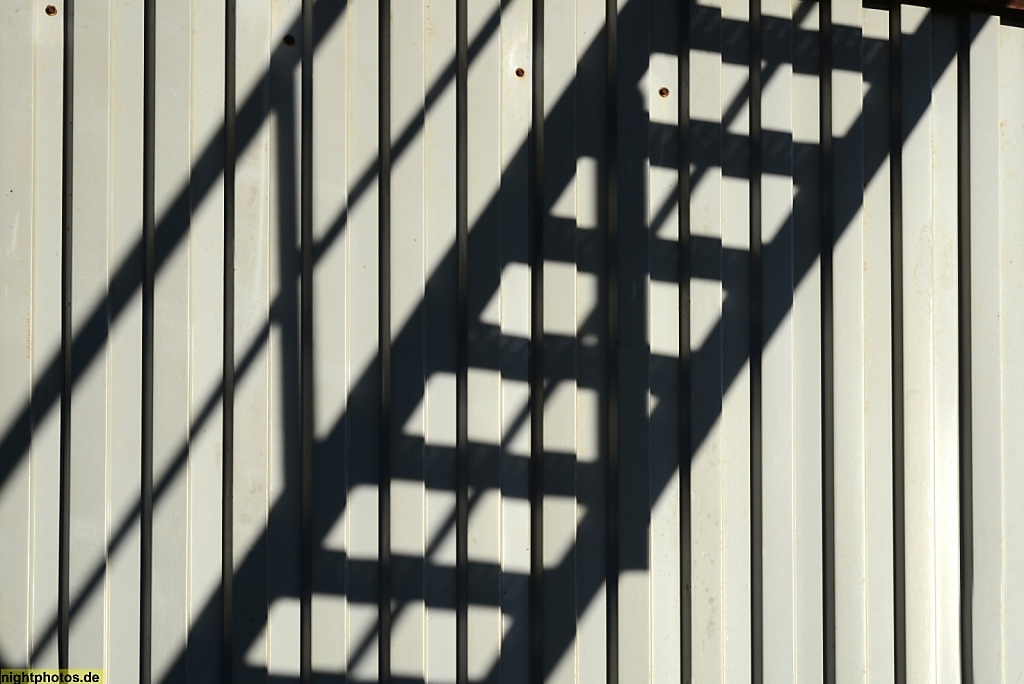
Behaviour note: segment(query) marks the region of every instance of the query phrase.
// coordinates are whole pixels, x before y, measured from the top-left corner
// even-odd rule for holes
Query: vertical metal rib
[[[544,143],[544,0],[532,0],[533,21],[532,120],[530,132],[530,152],[531,160],[529,254],[531,281],[530,387],[531,435],[530,482],[531,538],[531,588],[530,592],[531,650],[531,672],[533,681],[544,681],[543,588],[543,482],[544,459],[543,443],[544,379],[543,348],[543,307]]]
[[[69,656],[70,574],[69,558],[70,548],[70,493],[72,357],[71,352],[73,339],[72,320],[72,273],[74,134],[74,1],[64,4],[63,27],[64,48],[63,61],[63,87],[62,176],[63,187],[62,208],[62,274],[61,349],[62,365],[60,419],[60,465],[58,583],[58,663],[60,668],[67,669]]]
[[[822,182],[820,243],[821,247],[821,364],[822,466],[823,566],[823,681],[836,682],[836,599],[835,576],[835,514],[834,389],[834,363],[833,348],[834,330],[833,307],[833,252],[836,227],[833,215],[835,188],[833,167],[832,92],[833,42],[832,0],[823,0],[820,5],[821,16],[820,115]]]
[[[312,0],[302,0],[301,109],[301,161],[300,184],[301,280],[300,344],[301,440],[302,463],[301,487],[302,497],[300,545],[300,681],[307,684],[312,680],[312,460],[314,421],[313,382],[313,245],[312,222],[313,154],[313,56],[314,44]]]
[[[695,448],[692,426],[692,391],[690,321],[690,284],[691,272],[690,249],[690,173],[690,71],[689,62],[691,1],[680,2],[679,15],[678,108],[679,136],[680,141],[678,164],[679,190],[678,202],[679,230],[679,341],[680,451],[679,458],[680,480],[680,568],[681,626],[680,671],[684,682],[691,682],[693,670],[692,638],[691,543],[692,532],[690,510],[690,460]]]
[[[763,585],[762,558],[762,493],[761,370],[761,355],[763,335],[761,304],[762,291],[761,246],[761,172],[762,168],[761,117],[762,76],[761,69],[761,0],[750,0],[749,16],[750,48],[749,76],[750,82],[749,137],[750,163],[750,220],[749,231],[750,253],[750,397],[750,434],[751,550],[751,615],[752,677],[754,682],[763,682]]]
[[[155,53],[156,7],[155,0],[145,0],[144,11],[143,162],[142,195],[143,217],[144,269],[142,296],[142,372],[141,481],[140,626],[139,682],[146,684],[151,681],[152,591],[153,559],[153,434],[154,368],[155,206]]]
[[[607,684],[617,684],[619,667],[619,517],[618,465],[619,461],[618,397],[619,376],[618,365],[618,168],[617,142],[618,116],[617,98],[618,80],[617,61],[618,39],[618,17],[616,0],[606,0],[607,63],[605,152],[608,166],[606,195],[607,199],[608,243],[606,251],[608,338],[606,423],[608,456],[606,487],[607,515],[607,538],[606,585],[607,589],[606,634]]]
[[[960,31],[957,60],[958,70],[958,179],[959,239],[958,252],[959,272],[958,276],[959,296],[959,384],[960,530],[960,640],[962,681],[973,681],[973,569],[974,565],[973,524],[973,451],[971,342],[972,338],[971,315],[971,168],[970,66],[970,48],[972,39],[970,15],[964,12],[958,17]]]
[[[901,11],[899,4],[894,4],[890,11],[891,126],[890,130],[891,152],[891,224],[892,343],[893,471],[893,513],[895,632],[895,682],[906,683],[906,628],[904,473],[903,344],[902,154],[903,137],[902,126],[902,90]]]
[[[468,342],[469,332],[468,309],[468,94],[468,0],[456,0],[456,217],[458,278],[457,289],[456,396],[456,447],[457,469],[456,498],[456,564],[457,568],[456,607],[456,677],[458,684],[468,683],[469,651],[468,626],[469,594],[468,552],[468,487],[469,477],[468,442]]]
[[[222,371],[223,414],[222,435],[223,446],[222,461],[222,498],[221,521],[222,527],[221,590],[222,629],[220,674],[223,682],[233,681],[233,528],[234,402],[234,289],[236,129],[236,90],[235,47],[236,0],[225,0],[224,175],[223,298],[223,336]]]
[[[390,63],[391,41],[391,0],[381,0],[379,5],[378,88],[379,99],[378,146],[380,173],[378,248],[379,270],[379,322],[378,357],[381,387],[381,398],[379,470],[379,571],[380,593],[379,597],[378,670],[379,682],[390,683],[391,619],[391,574],[390,555],[391,533],[391,374],[391,266],[390,262],[391,176],[391,76]]]

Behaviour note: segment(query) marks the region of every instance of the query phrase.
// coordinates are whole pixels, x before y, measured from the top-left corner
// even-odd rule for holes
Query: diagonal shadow
[[[71,379],[73,385],[105,344],[107,310],[113,320],[123,311],[132,293],[141,284],[128,282],[128,273],[136,270],[123,265],[112,279],[106,307],[97,307],[98,313],[86,325],[73,343],[72,354],[79,360]],[[0,448],[4,460],[0,465],[0,482],[8,476],[19,455],[26,452],[31,434],[26,425],[30,415],[40,409],[51,410],[59,395],[60,363],[56,358],[39,382],[39,405],[33,398],[32,407],[27,407],[5,436]],[[244,149],[255,137],[269,111],[261,111],[262,101],[254,91],[239,110],[238,131],[239,148]],[[191,189],[193,199],[197,190],[201,202],[215,182],[220,170],[213,170],[221,149],[216,140],[209,145],[197,164],[198,173]],[[271,308],[270,322],[256,340],[263,340],[272,325],[284,322],[288,316],[294,317],[295,285],[298,273],[282,273],[282,283],[291,288],[279,293]],[[157,228],[157,270],[163,265],[188,231],[188,225],[163,220]],[[241,587],[260,572],[258,566],[267,559],[268,543],[266,531],[247,556],[237,571],[236,580]],[[470,232],[470,241],[494,240],[493,231],[498,230],[500,208],[495,198]],[[314,39],[316,44],[340,16],[345,3],[329,5],[322,1],[314,6],[314,25],[319,29]],[[748,255],[741,250],[722,249],[719,245],[697,243],[695,248],[713,254],[721,253],[722,262],[730,262],[729,268],[748,271]],[[187,460],[187,444],[179,452],[174,465],[154,488],[154,501],[158,499]],[[793,283],[798,283],[805,277],[819,256],[817,252],[801,252],[794,261]],[[317,261],[344,228],[347,215],[346,209],[340,215],[325,240],[315,246],[313,259]],[[407,330],[424,325],[422,307],[394,341],[396,353],[414,343]],[[717,415],[696,415],[691,454],[703,440]],[[729,137],[720,126],[694,122],[691,132],[726,142]],[[425,107],[429,108],[456,75],[454,62],[446,71],[444,81],[440,81],[429,90]],[[554,123],[564,120],[571,121],[575,114],[572,102],[562,98],[548,118]],[[421,116],[394,144],[394,153],[397,157],[418,134],[423,120]],[[788,313],[788,309],[781,307],[766,311],[765,338],[769,337]],[[370,167],[360,178],[353,193],[353,203],[359,200],[376,178],[375,168]],[[748,359],[733,358],[733,364],[723,369],[723,390],[731,385]],[[244,375],[259,352],[261,342],[257,342],[244,354],[236,372],[238,378]],[[487,31],[474,39],[470,49],[471,58],[500,23],[500,15],[495,15],[489,23]],[[368,374],[360,378],[352,394],[353,398],[372,391],[378,377]],[[211,603],[203,612],[194,630],[202,633],[204,621],[219,620],[219,606]],[[792,237],[777,239],[765,245],[765,257],[791,247]],[[98,585],[103,573],[102,565],[86,590],[76,599],[72,609],[72,617],[88,594]],[[571,643],[573,633],[553,635],[548,645],[560,652]],[[705,346],[694,352],[694,365],[717,358],[718,351]],[[523,147],[518,152],[509,168],[519,173],[528,164],[528,151]],[[216,394],[207,401],[196,422],[195,429],[209,417],[219,398]],[[453,249],[445,258],[437,272],[450,274],[458,267]],[[395,594],[398,610],[409,602],[427,597],[404,591]],[[130,525],[130,520],[112,537],[108,555],[115,553]],[[179,204],[189,202],[190,189],[180,193],[167,214],[175,217],[182,208]],[[585,606],[600,587],[596,585],[579,588],[578,600]],[[415,405],[406,403],[394,407],[398,425],[415,409]],[[885,160],[880,158],[865,160],[865,179],[873,176]],[[279,121],[288,123],[282,127],[281,138],[287,139],[295,118],[278,110]],[[298,478],[289,477],[282,501],[294,496],[299,485]],[[604,521],[585,514],[580,523],[580,529],[603,526]],[[345,432],[348,417],[343,415],[324,443]],[[636,112],[644,114],[644,103],[636,93],[626,105]],[[646,567],[646,558],[625,558],[623,567]],[[349,595],[350,600],[376,602],[376,594],[356,593]],[[335,518],[344,509],[345,501],[342,491],[330,513]],[[837,226],[845,227],[859,207],[851,207],[848,215],[837,216]],[[667,478],[659,474],[651,497],[657,497],[667,482]],[[621,10],[620,21],[628,22],[636,3],[629,3]],[[293,73],[299,59],[283,54],[280,59],[288,65],[288,72]],[[908,112],[913,121],[919,120],[924,111],[925,102],[911,102],[921,109]],[[141,259],[142,249],[139,245],[125,261],[131,265]],[[272,522],[289,517],[275,505],[270,517]],[[427,369],[428,373],[454,373],[456,368],[439,366]],[[563,563],[551,573],[574,573],[570,563]],[[600,321],[592,317],[583,324],[598,330],[603,329]],[[733,307],[736,300],[727,292],[723,306],[724,310]],[[331,583],[325,585],[314,581],[314,588],[333,594]],[[652,253],[675,245],[652,242]],[[722,339],[720,320],[709,340]],[[573,461],[574,454],[546,454],[545,458],[559,457]],[[435,289],[441,286],[433,275],[426,288]],[[867,95],[882,98],[887,94],[873,88]],[[556,180],[563,188],[571,181],[571,177],[563,177]],[[575,231],[575,226],[568,222],[559,225],[568,232]],[[470,312],[472,319],[479,319],[482,312],[478,307]],[[184,661],[183,653],[172,673],[181,671]],[[376,483],[375,473],[365,473],[367,483]],[[943,68],[947,67],[954,55],[943,55]],[[481,572],[501,572],[501,568],[480,568]],[[548,385],[552,386],[562,378],[551,375]],[[364,572],[357,561],[352,571],[357,574]],[[283,254],[294,246],[283,243],[280,247]],[[293,359],[297,357],[293,342],[288,353]],[[314,541],[318,548],[324,542],[321,534]],[[56,623],[43,641],[53,638]],[[490,289],[496,291],[498,284],[496,275]],[[339,593],[344,590],[344,584],[333,588]],[[552,197],[544,210],[550,213]],[[293,416],[285,416],[285,422],[291,424]],[[518,623],[512,630],[528,628]],[[667,216],[667,211],[658,211],[657,216]],[[294,444],[289,441],[289,452],[293,453]],[[454,452],[444,455],[454,461]],[[555,358],[552,368],[561,367]],[[797,188],[796,202],[803,189]],[[136,518],[140,511],[133,511],[131,518]],[[520,636],[510,633],[507,639]],[[706,274],[714,277],[714,269]],[[478,445],[492,449],[494,445]],[[527,470],[525,459],[521,469]],[[650,420],[655,420],[658,408]],[[651,225],[652,235],[657,226]],[[506,259],[501,266],[509,266]],[[363,482],[357,478],[352,484]]]

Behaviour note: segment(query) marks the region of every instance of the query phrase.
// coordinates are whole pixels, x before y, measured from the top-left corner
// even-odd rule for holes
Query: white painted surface
[[[977,12],[961,21],[938,10],[902,6],[902,141],[891,140],[889,12],[845,0],[832,3],[831,199],[823,194],[819,7],[783,0],[762,3],[760,131],[751,131],[748,2],[691,2],[681,26],[678,5],[660,0],[619,0],[615,54],[608,55],[604,1],[546,2],[539,18],[528,0],[467,2],[466,173],[467,530],[458,531],[458,87],[456,2],[392,3],[390,63],[380,64],[377,2],[313,3],[312,144],[312,340],[301,340],[302,49],[301,1],[236,3],[237,92],[224,93],[226,5],[181,0],[155,3],[155,281],[152,681],[215,680],[225,659],[240,682],[303,674],[301,353],[312,353],[310,674],[378,681],[381,579],[391,583],[386,663],[393,676],[445,683],[458,679],[458,539],[468,550],[465,666],[471,681],[602,681],[613,664],[621,681],[816,681],[833,663],[838,682],[887,680],[905,663],[907,681],[954,681],[969,662],[978,681],[1014,681],[1024,672],[1019,491],[1022,272],[1023,31]],[[79,0],[74,19],[73,249],[61,255],[64,6],[10,1],[0,28],[0,433],[4,448],[0,486],[0,656],[5,664],[57,665],[59,635],[62,256],[72,264],[68,546],[70,667],[105,667],[109,681],[135,681],[146,645],[140,642],[142,375],[144,2]],[[234,470],[223,471],[224,286],[234,282]],[[390,240],[380,254],[380,80],[391,89]],[[230,513],[234,644],[221,655],[222,511]],[[391,415],[382,414],[379,276],[390,268]],[[751,284],[751,162],[760,159],[761,278]],[[238,104],[235,187],[224,187],[224,96]],[[390,459],[390,548],[380,549],[381,459]],[[533,385],[533,302],[543,304],[543,385]],[[234,191],[235,265],[223,274],[226,192]],[[831,206],[832,282],[822,282],[820,218]],[[543,159],[532,138],[534,79],[543,78]],[[961,454],[961,375],[969,372],[970,451]],[[533,429],[543,429],[543,490],[533,488]],[[960,208],[969,222],[969,281],[961,281]],[[893,221],[902,227],[902,280],[893,279],[891,246]],[[760,365],[750,364],[752,305],[760,308]],[[531,569],[542,573],[539,613],[531,613]],[[969,456],[970,498],[961,501],[961,459]],[[534,22],[544,19],[543,59],[533,51]],[[687,125],[685,169],[678,167],[680,123]],[[834,433],[825,432],[823,401],[831,403]],[[608,482],[609,457],[618,457],[618,480]],[[829,310],[833,346],[821,346]],[[890,153],[902,143],[902,177]],[[681,180],[690,204],[676,205]],[[962,96],[971,119],[958,120]]]

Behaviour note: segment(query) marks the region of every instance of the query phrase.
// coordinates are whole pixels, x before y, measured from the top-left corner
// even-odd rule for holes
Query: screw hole
[[[515,72],[516,76],[522,78],[525,74],[525,70],[521,67],[516,67]]]
[[[664,87],[663,87],[658,90],[659,94],[662,98],[666,98],[669,96],[670,92],[668,88]]]
[[[285,45],[290,47],[295,44],[295,37],[290,34],[284,36],[283,41]]]
[[[45,13],[49,16],[55,16],[57,13],[57,8],[53,5],[48,5],[45,9]]]

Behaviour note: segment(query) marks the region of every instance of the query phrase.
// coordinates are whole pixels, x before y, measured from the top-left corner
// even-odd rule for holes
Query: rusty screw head
[[[290,34],[284,36],[283,41],[285,45],[290,47],[295,44],[295,37]]]
[[[670,93],[669,89],[665,87],[661,87],[658,92],[659,94],[662,98],[666,98],[668,97]]]
[[[55,16],[57,13],[57,8],[53,5],[47,5],[45,9],[45,13],[49,16]]]
[[[525,70],[521,67],[516,67],[515,72],[516,76],[522,78],[525,74]]]

